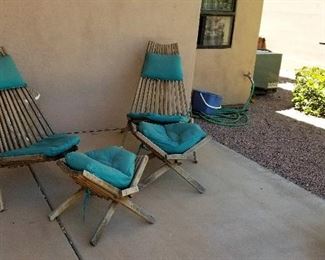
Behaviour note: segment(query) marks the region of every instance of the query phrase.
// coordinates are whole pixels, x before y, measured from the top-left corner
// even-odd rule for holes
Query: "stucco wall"
[[[28,83],[41,92],[42,96],[40,102],[41,107],[49,120],[57,131],[72,131],[77,130],[100,129],[108,127],[122,127],[125,123],[125,116],[129,109],[137,86],[147,41],[152,40],[160,42],[178,42],[183,60],[188,95],[191,90],[195,64],[196,46],[200,5],[201,0],[168,0],[160,1],[138,0],[31,0],[0,0],[0,43],[12,54]]]
[[[260,34],[266,38],[267,48],[277,52],[283,53],[282,66],[282,71],[283,75],[293,75],[294,70],[303,66],[320,66],[325,68],[325,45],[320,45],[319,42],[325,42],[325,0],[298,0],[294,1],[290,0],[265,0],[263,11]]]
[[[263,3],[263,0],[237,0],[235,23],[232,45],[230,49],[198,49],[196,58],[195,73],[193,88],[205,89],[223,95],[225,104],[241,104],[245,102],[249,93],[250,83],[241,75],[249,71],[253,73],[255,61],[255,56],[261,15]]]

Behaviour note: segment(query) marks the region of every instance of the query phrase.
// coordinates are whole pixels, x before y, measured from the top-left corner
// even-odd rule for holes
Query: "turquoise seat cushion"
[[[50,157],[54,157],[63,153],[70,149],[74,146],[79,144],[80,140],[79,136],[74,135],[60,134],[56,134],[43,139],[40,141],[28,147],[9,151],[2,153],[0,153],[0,157],[11,157],[15,156],[36,155],[42,155]]]
[[[140,132],[168,154],[182,154],[192,147],[204,138],[206,134],[199,125],[191,123],[176,123],[164,125],[160,125],[146,122],[139,122],[138,128]]]
[[[80,171],[85,170],[93,174],[99,178],[107,182],[116,187],[121,189],[125,188],[129,186],[134,176],[136,155],[124,149],[119,147],[114,146],[105,148],[84,153],[77,152],[73,152],[66,155],[65,159],[67,164],[73,169]]]
[[[185,122],[189,122],[190,118],[186,116],[180,115],[163,115],[155,113],[130,113],[126,115],[129,117],[128,118],[135,120],[149,120],[158,123],[170,123]]]
[[[181,61],[181,57],[178,55],[161,55],[153,53],[147,53],[145,59],[144,64],[142,70],[142,77],[153,78],[151,79],[168,80],[183,81],[183,71]]]
[[[19,72],[12,58],[8,55],[4,56],[0,56],[0,90],[16,88],[22,87],[26,86],[26,83]]]

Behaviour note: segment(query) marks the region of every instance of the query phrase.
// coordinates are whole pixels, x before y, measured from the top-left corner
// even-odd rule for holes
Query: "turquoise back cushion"
[[[26,83],[22,77],[15,64],[11,57],[8,55],[4,56],[0,56],[0,90],[16,88],[22,87],[26,86]]]
[[[161,55],[153,53],[147,53],[144,64],[142,70],[142,77],[163,80],[168,80],[183,81],[183,71],[181,61],[181,57],[178,55]]]

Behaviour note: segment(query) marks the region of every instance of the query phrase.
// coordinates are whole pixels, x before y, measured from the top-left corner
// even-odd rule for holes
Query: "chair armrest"
[[[135,173],[134,177],[131,183],[130,188],[133,187],[137,187],[138,184],[144,172],[146,166],[149,160],[149,157],[146,155],[139,155],[141,156],[137,156],[136,162],[136,166]]]
[[[122,197],[123,197],[131,195],[135,193],[139,192],[139,187],[137,186],[132,186],[134,187],[130,187],[120,191],[121,198]]]

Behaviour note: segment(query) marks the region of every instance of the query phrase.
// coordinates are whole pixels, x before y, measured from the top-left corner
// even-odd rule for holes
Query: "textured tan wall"
[[[193,88],[199,88],[208,90],[223,95],[225,104],[240,104],[245,102],[249,94],[250,84],[241,74],[249,71],[253,72],[255,61],[255,55],[261,15],[263,4],[263,0],[237,0],[237,4],[232,47],[228,49],[198,49],[197,52],[194,81]]]
[[[303,66],[320,66],[325,68],[325,45],[320,45],[319,42],[325,42],[325,0],[298,0],[294,1],[290,0],[265,0],[261,25],[260,35],[266,38],[267,47],[273,51],[283,53],[282,66],[282,73],[289,75],[288,72],[293,72],[294,70]]]
[[[195,64],[196,46],[200,5],[200,0],[166,0],[160,1],[136,0],[0,0],[0,45],[5,46],[15,59],[28,83],[42,93],[40,104],[42,109],[57,131],[66,131],[96,129],[111,127],[122,127],[125,123],[125,116],[129,109],[137,86],[147,41],[152,40],[160,42],[178,42],[183,59],[186,85],[189,94],[192,86],[193,74]]]

